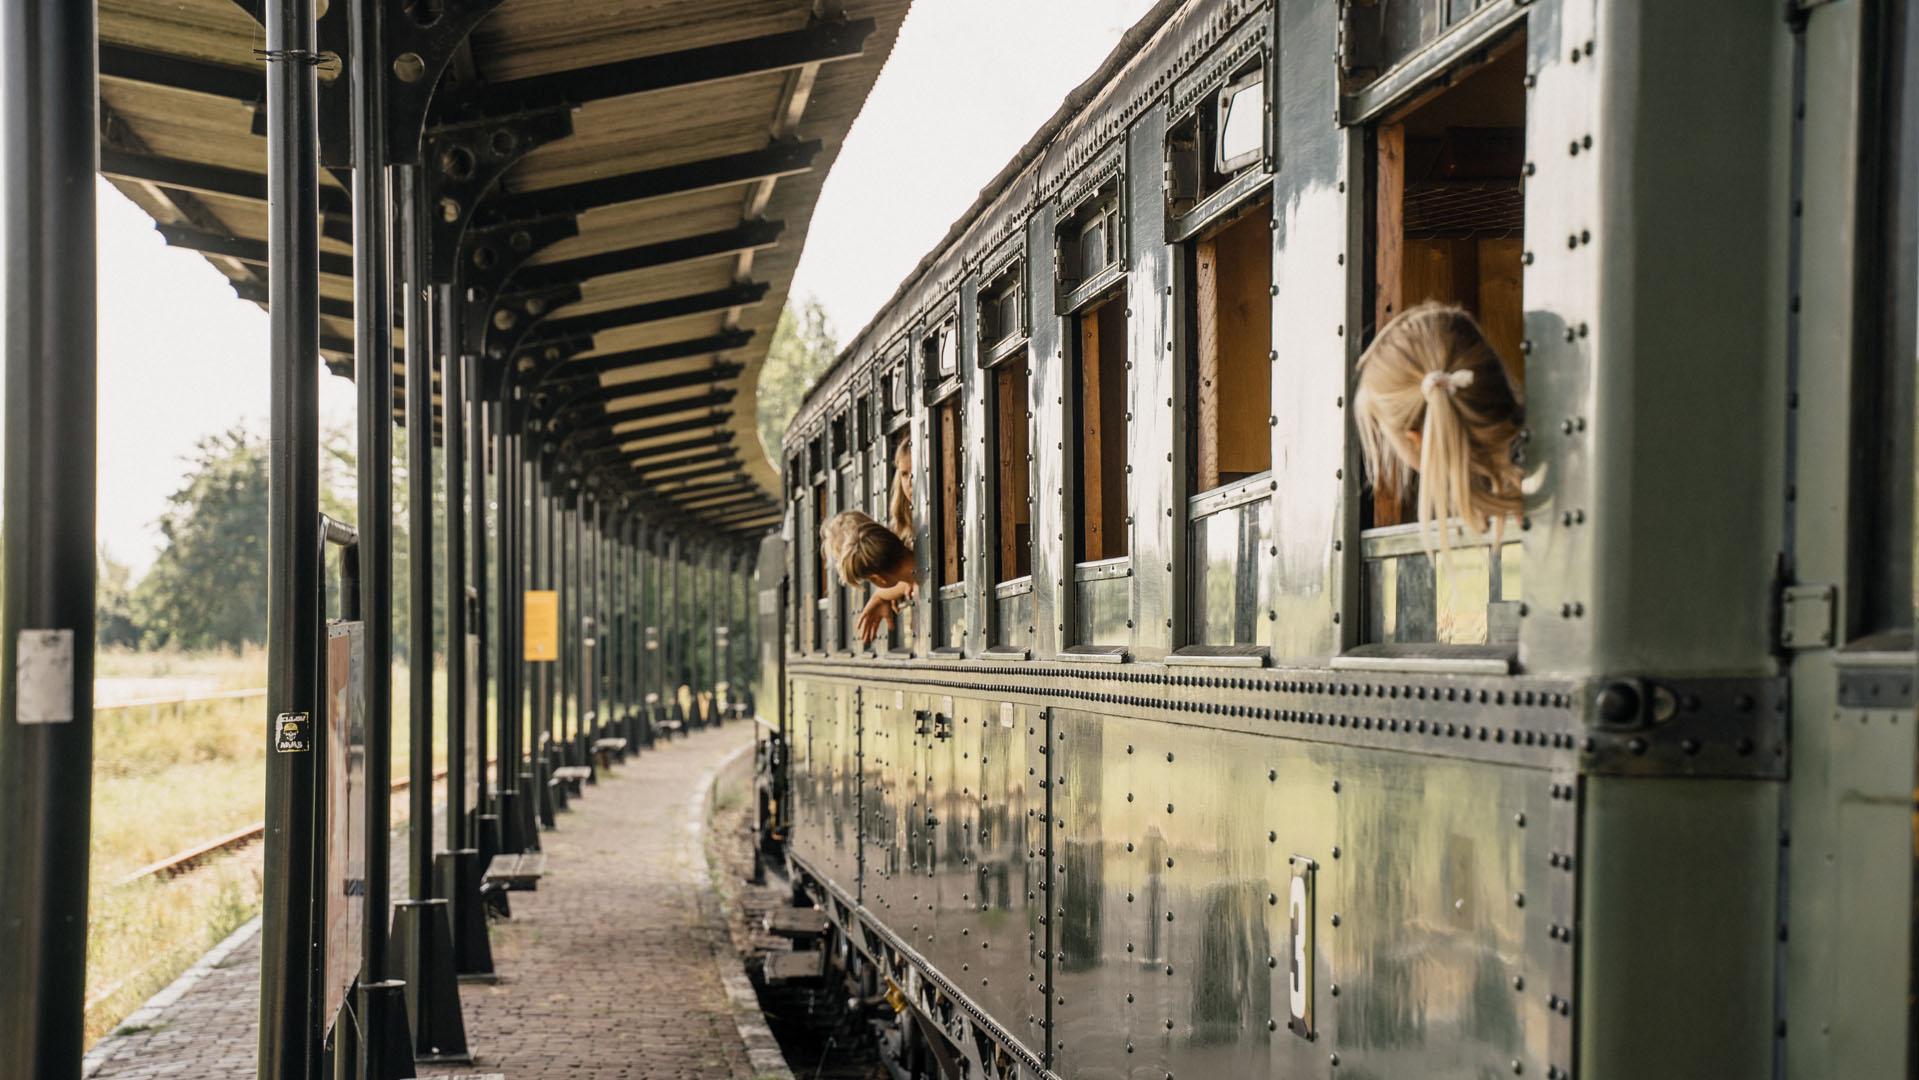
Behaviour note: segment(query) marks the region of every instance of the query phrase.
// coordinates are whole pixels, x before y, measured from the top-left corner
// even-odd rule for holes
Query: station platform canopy
[[[434,281],[462,290],[463,351],[521,384],[546,443],[690,521],[722,531],[758,530],[777,520],[777,479],[756,440],[756,387],[824,180],[892,45],[909,0],[396,0],[387,7],[397,81],[391,107],[423,113],[425,139],[390,151],[394,162],[418,162]],[[201,253],[229,279],[239,299],[267,303],[267,157],[262,0],[102,0],[99,4],[101,173],[152,217],[169,243]],[[353,373],[352,231],[345,67],[347,0],[321,2],[315,56],[321,84],[321,355],[334,372]],[[403,381],[396,325],[395,383]],[[440,34],[458,45],[434,53]]]

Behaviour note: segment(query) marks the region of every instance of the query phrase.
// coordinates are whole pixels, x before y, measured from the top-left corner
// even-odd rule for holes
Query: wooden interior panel
[[[1403,307],[1401,292],[1402,277],[1403,207],[1405,184],[1405,139],[1403,126],[1395,124],[1379,126],[1376,133],[1375,219],[1376,230],[1375,267],[1375,331],[1382,329]]]
[[[959,394],[954,394],[936,407],[938,420],[941,563],[940,585],[949,585],[963,581],[963,525],[964,454],[961,441],[963,437],[960,411],[963,400]]]
[[[1080,454],[1081,561],[1094,561],[1127,555],[1126,504],[1126,382],[1125,378],[1126,324],[1123,298],[1112,298],[1080,315]]]
[[[1195,243],[1197,326],[1195,490],[1205,491],[1269,469],[1271,457],[1268,421],[1271,403],[1271,353],[1272,348],[1270,206],[1262,204],[1215,234]]]
[[[998,558],[997,573],[1000,582],[1027,576],[1031,571],[1031,507],[1028,500],[1030,484],[1030,426],[1027,413],[1028,385],[1025,353],[1014,355],[993,372],[997,421]]]
[[[1523,394],[1525,375],[1521,344],[1524,334],[1521,257],[1524,238],[1513,236],[1478,240],[1478,299],[1477,316],[1488,340],[1496,350],[1516,391]]]

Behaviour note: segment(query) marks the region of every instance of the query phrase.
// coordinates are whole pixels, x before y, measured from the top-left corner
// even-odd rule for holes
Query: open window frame
[[[976,304],[976,360],[984,382],[984,445],[992,456],[986,469],[988,520],[976,568],[987,572],[981,584],[992,584],[985,602],[985,656],[1001,660],[1030,658],[1034,625],[1032,563],[1032,469],[1033,423],[1030,405],[1030,349],[1031,321],[1027,261],[1022,241],[1014,241],[984,261]]]

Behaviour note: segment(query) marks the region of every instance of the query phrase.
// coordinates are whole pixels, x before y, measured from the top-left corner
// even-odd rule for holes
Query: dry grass
[[[87,1041],[90,1045],[260,909],[261,883],[258,845],[213,861],[178,879],[120,884],[130,872],[262,819],[267,719],[263,698],[96,711],[89,920]],[[241,655],[100,652],[97,671],[101,678],[192,680],[195,685],[241,690],[265,685],[264,654],[256,650]],[[406,669],[395,667],[393,777],[404,777],[408,770]],[[444,672],[436,672],[436,712],[444,715]],[[404,797],[394,803],[394,822],[404,820]],[[436,737],[436,766],[444,763],[444,741]]]

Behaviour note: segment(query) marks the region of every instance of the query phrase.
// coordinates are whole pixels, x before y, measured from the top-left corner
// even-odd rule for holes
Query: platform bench
[[[496,856],[492,859],[483,876],[483,889],[489,888],[504,891],[536,891],[540,878],[544,875],[545,852],[528,852],[520,854],[504,854]]]
[[[592,750],[600,761],[603,767],[612,761],[624,761],[629,739],[624,737],[610,736],[596,739],[592,744]]]
[[[589,766],[563,766],[553,769],[552,774],[553,780],[565,783],[573,796],[583,795],[583,783],[592,778],[593,769]]]

